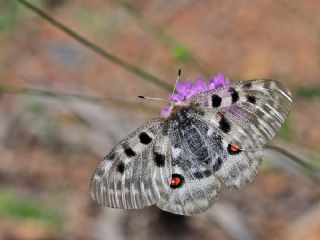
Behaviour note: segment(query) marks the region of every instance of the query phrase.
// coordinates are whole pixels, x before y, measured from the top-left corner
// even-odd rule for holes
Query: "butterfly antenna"
[[[152,100],[163,101],[168,102],[168,100],[160,98],[150,97],[142,96],[138,96],[138,98]]]
[[[181,69],[178,70],[178,75],[176,80],[172,94],[174,94],[175,90],[176,90],[176,86],[180,78],[181,73]]]
[[[143,99],[154,100],[161,101],[170,102],[170,101],[165,99],[152,97],[143,96],[139,96],[137,97]],[[176,86],[180,78],[181,73],[181,69],[178,70],[178,75],[175,83],[174,88],[172,93],[174,93],[176,88]]]

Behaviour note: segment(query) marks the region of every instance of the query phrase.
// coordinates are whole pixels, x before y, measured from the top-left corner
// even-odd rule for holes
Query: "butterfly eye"
[[[184,177],[182,175],[178,174],[172,174],[172,176],[170,186],[172,188],[180,188],[184,182]]]
[[[229,144],[227,148],[229,154],[234,155],[239,154],[242,150],[238,147],[240,146],[234,145]]]

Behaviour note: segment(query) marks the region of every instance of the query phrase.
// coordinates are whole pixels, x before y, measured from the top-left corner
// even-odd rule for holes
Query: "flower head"
[[[182,103],[184,102],[196,94],[197,94],[210,90],[214,89],[219,88],[225,85],[230,84],[230,81],[224,77],[221,73],[219,73],[215,76],[211,76],[208,82],[207,83],[203,77],[197,77],[194,83],[192,80],[180,81],[177,84],[175,93],[169,95],[168,100],[171,102]],[[171,111],[171,107],[166,106],[168,107],[164,107],[161,111],[161,115],[165,117],[169,115]]]

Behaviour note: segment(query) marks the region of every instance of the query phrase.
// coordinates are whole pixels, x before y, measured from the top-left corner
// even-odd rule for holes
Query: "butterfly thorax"
[[[183,139],[183,146],[184,150],[188,152],[198,159],[202,161],[208,158],[208,151],[202,130],[201,130],[199,125],[195,119],[190,116],[196,112],[193,105],[186,106],[178,105],[173,107],[173,109],[170,115],[167,120],[167,124],[169,128],[173,130],[174,134],[175,134],[181,139]]]

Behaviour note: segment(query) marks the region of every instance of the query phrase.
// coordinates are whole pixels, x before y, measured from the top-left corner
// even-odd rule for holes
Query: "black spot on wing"
[[[156,164],[158,167],[162,167],[165,166],[165,156],[162,154],[155,152],[154,155],[154,160]]]
[[[229,121],[222,115],[220,120],[219,123],[219,128],[225,133],[226,133],[230,132],[231,128]]]
[[[237,90],[236,92],[235,90],[231,92],[232,104],[236,103],[239,99],[239,93],[238,95]]]
[[[256,102],[256,97],[252,95],[247,95],[247,101],[253,104],[257,103]]]
[[[213,166],[213,170],[214,172],[219,171],[219,170],[221,167],[223,162],[221,158],[219,156],[218,158],[214,165]]]
[[[122,162],[120,162],[117,166],[116,170],[118,171],[116,172],[120,172],[118,173],[123,174],[125,170],[125,164]]]
[[[250,89],[252,87],[252,83],[251,82],[247,82],[243,84],[242,88],[245,89]]]
[[[149,144],[152,140],[152,139],[146,132],[142,132],[139,134],[139,138],[141,143],[146,145]]]
[[[202,173],[203,172],[196,172],[192,175],[197,179],[202,179],[204,177]]]
[[[104,157],[104,160],[108,160],[113,161],[116,157],[116,152],[115,151],[111,151],[109,154]]]
[[[136,155],[136,154],[133,150],[133,149],[129,147],[125,147],[124,150],[124,154],[125,152],[126,156],[130,158],[131,157],[137,156]]]
[[[203,174],[205,177],[209,177],[213,174],[208,170],[205,170],[204,172],[203,170]]]
[[[193,175],[196,179],[200,179],[208,177],[209,177],[213,174],[208,170],[204,170],[206,171],[199,172],[195,172]]]
[[[212,100],[212,107],[219,107],[221,105],[222,99],[221,97],[215,94],[213,94],[211,98]]]
[[[208,159],[204,159],[203,162],[204,164],[208,164],[210,160],[207,158]]]

